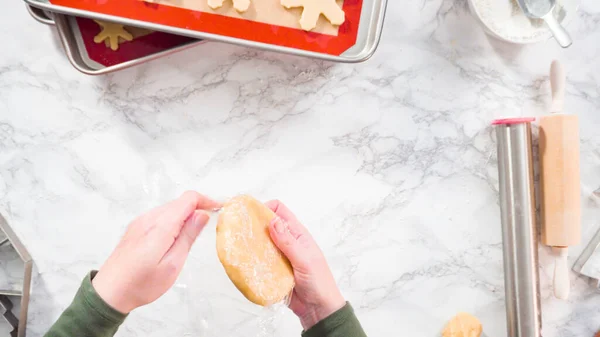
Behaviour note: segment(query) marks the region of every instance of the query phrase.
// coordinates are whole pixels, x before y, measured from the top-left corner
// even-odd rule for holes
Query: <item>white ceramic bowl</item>
[[[468,0],[470,10],[472,14],[480,23],[488,35],[503,41],[518,44],[527,44],[536,43],[547,40],[552,37],[552,35],[548,28],[544,25],[540,28],[536,29],[532,35],[532,31],[525,32],[521,35],[517,35],[509,36],[496,28],[494,26],[491,22],[487,22],[481,15],[481,8],[478,8],[478,2],[475,0]],[[567,27],[576,15],[581,0],[562,0],[561,3],[565,14],[560,17],[556,17],[563,26]],[[507,1],[505,0],[493,0],[496,1]]]

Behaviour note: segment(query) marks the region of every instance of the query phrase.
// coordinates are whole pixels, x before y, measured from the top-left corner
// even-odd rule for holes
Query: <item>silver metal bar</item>
[[[1,289],[0,290],[0,296],[4,295],[7,296],[22,296],[23,294],[24,293],[20,290],[13,290],[7,289],[9,290]]]
[[[21,311],[19,319],[19,325],[18,329],[20,336],[24,337],[27,329],[27,319],[29,300],[30,295],[31,291],[32,273],[33,269],[33,260],[25,261],[25,267],[23,287],[21,301]]]
[[[496,130],[497,137],[499,184],[502,230],[506,309],[508,337],[541,337],[541,315],[539,289],[538,260],[537,253],[538,243],[536,224],[534,194],[531,125],[529,121],[516,121],[497,123]]]
[[[44,24],[49,25],[54,25],[54,21],[53,20],[48,13],[41,9],[33,7],[29,5],[26,5],[28,11],[31,16],[37,21]]]
[[[3,239],[5,240],[0,241],[0,246],[2,246],[6,243],[10,241],[9,240],[8,238]]]

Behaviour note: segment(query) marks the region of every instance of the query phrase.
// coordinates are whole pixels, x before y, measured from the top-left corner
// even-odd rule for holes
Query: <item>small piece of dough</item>
[[[281,4],[288,9],[290,8],[303,7],[303,10],[300,22],[302,29],[309,31],[316,27],[319,17],[322,13],[333,25],[342,25],[345,21],[345,13],[334,0],[281,0]]]
[[[239,12],[244,12],[248,10],[250,5],[250,0],[232,0],[233,2],[234,8]],[[224,1],[226,0],[208,0],[208,5],[213,9],[217,9],[223,6]]]
[[[101,28],[101,32],[94,37],[94,43],[101,43],[108,39],[110,47],[113,51],[117,50],[119,46],[119,37],[127,41],[133,41],[133,36],[126,30],[122,24],[113,23],[109,22],[94,20]]]
[[[217,250],[218,256],[227,274],[234,284],[247,299],[258,305],[267,306],[281,301],[290,294],[294,286],[293,270],[288,260],[272,242],[269,232],[269,225],[275,214],[266,206],[250,196],[242,195],[233,198],[224,205],[219,215],[217,227]]]
[[[482,330],[482,325],[479,320],[475,317],[467,313],[459,313],[447,324],[442,334],[445,337],[480,337]]]

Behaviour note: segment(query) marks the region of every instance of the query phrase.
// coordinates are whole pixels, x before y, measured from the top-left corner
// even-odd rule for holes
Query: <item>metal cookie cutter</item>
[[[573,270],[578,273],[588,277],[594,280],[596,284],[596,286],[600,291],[600,231],[599,229],[588,245],[584,250],[577,260],[574,266],[573,265]]]
[[[0,215],[0,250],[3,254],[2,257],[9,256],[9,261],[0,261],[1,267],[7,269],[3,275],[4,281],[0,286],[0,306],[3,312],[3,318],[7,321],[11,328],[10,337],[24,337],[26,332],[26,327],[33,265],[33,261],[31,256],[2,215]],[[17,263],[13,263],[15,259]]]

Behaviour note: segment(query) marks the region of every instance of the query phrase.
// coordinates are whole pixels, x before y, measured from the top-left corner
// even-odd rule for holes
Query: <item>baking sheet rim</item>
[[[136,66],[181,51],[197,46],[206,42],[205,40],[195,41],[176,47],[149,55],[133,60],[127,61],[119,64],[98,69],[93,69],[90,65],[86,64],[80,50],[73,31],[69,21],[69,15],[54,13],[53,14],[58,34],[68,59],[75,69],[87,75],[102,75]],[[82,61],[83,64],[78,63],[75,52]]]
[[[26,6],[27,10],[31,17],[40,23],[50,26],[54,26],[54,22],[53,19],[46,15],[43,10],[39,9],[41,8],[34,7],[28,4],[26,4]],[[43,13],[38,13],[41,12]]]

